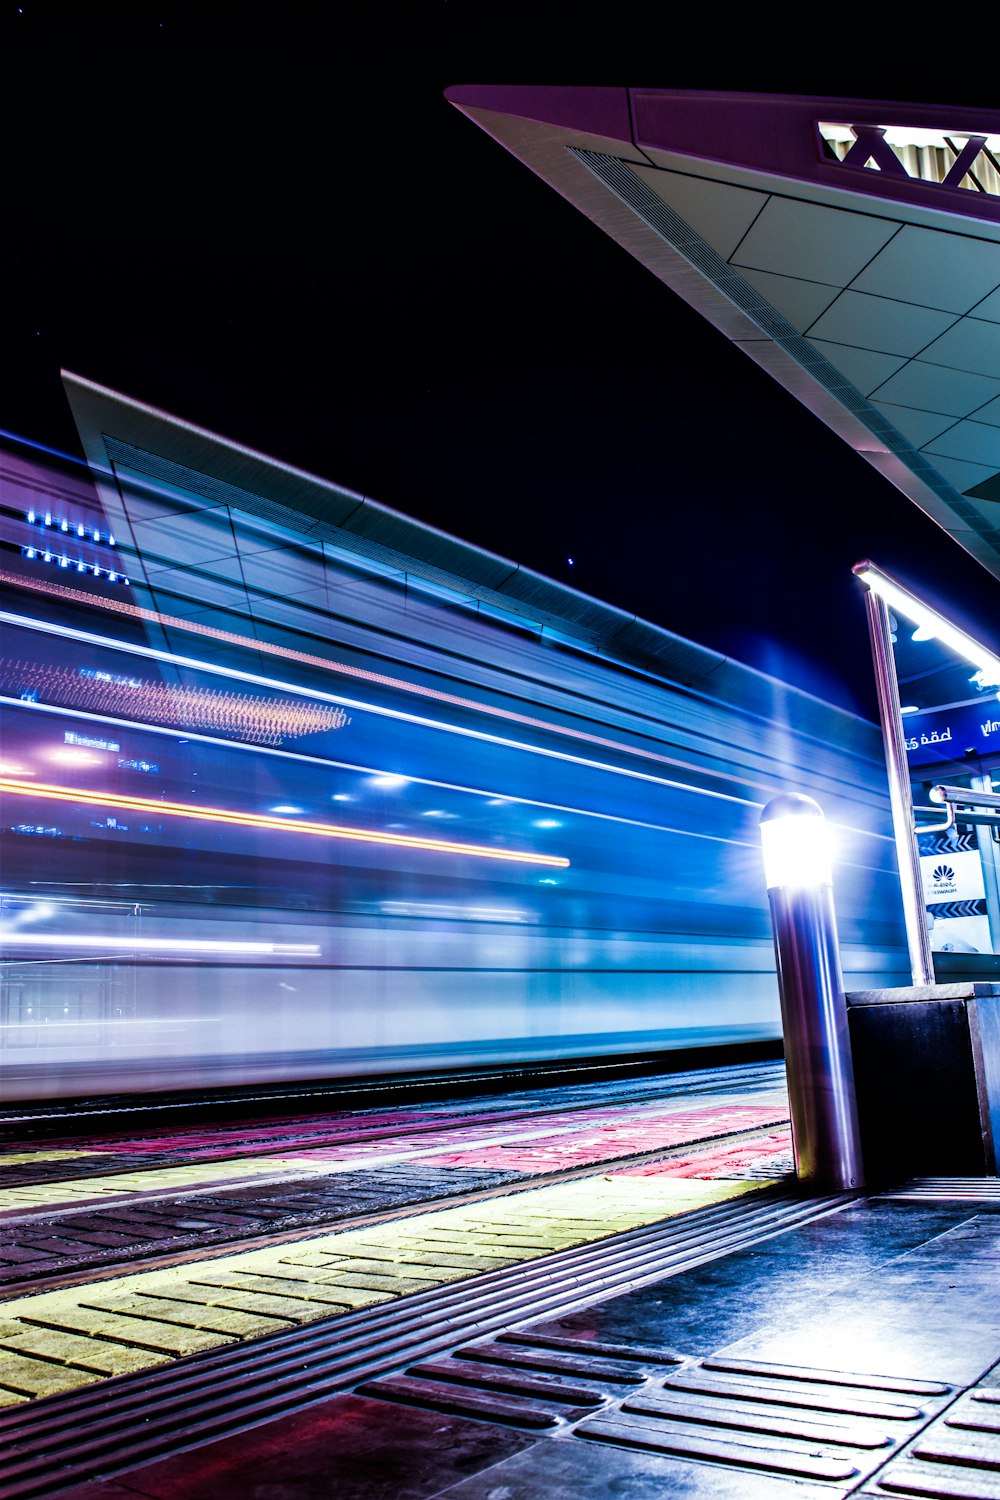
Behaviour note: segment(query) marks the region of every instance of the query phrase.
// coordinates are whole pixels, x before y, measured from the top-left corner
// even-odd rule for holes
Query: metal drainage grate
[[[871,1196],[892,1201],[962,1201],[995,1203],[1000,1204],[1000,1178],[978,1177],[926,1177],[913,1179],[901,1185]]]

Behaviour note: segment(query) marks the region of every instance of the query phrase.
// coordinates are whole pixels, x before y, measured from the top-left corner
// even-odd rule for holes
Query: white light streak
[[[26,934],[1,932],[0,941],[6,946],[24,946],[34,948],[105,950],[124,952],[223,954],[251,956],[315,957],[320,954],[320,946],[311,944],[286,944],[255,941],[234,941],[217,939],[143,938],[124,935],[62,934]]]

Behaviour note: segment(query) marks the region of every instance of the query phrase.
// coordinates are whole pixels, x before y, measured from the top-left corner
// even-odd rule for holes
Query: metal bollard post
[[[821,808],[811,797],[784,793],[767,804],[761,816],[760,825],[778,974],[793,1141],[797,1175],[801,1181],[815,1188],[843,1190],[860,1186],[864,1180],[847,1012],[840,962],[833,899],[829,832]]]

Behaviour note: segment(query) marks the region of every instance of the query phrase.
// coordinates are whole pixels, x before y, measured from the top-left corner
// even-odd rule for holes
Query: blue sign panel
[[[903,716],[903,729],[909,761],[913,766],[959,759],[970,752],[980,756],[1000,751],[1000,703],[992,693],[980,701],[941,709],[928,709]]]

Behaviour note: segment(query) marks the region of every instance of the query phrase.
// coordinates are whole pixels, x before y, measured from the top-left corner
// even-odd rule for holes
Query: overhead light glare
[[[894,611],[916,626],[924,628],[940,642],[984,674],[991,674],[991,679],[1000,685],[1000,659],[986,648],[913,595],[889,576],[868,562],[856,566],[854,570],[857,576]]]

